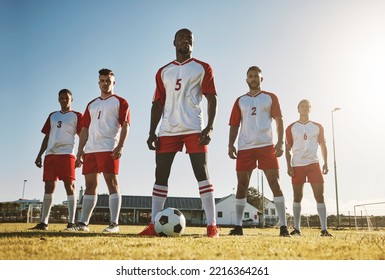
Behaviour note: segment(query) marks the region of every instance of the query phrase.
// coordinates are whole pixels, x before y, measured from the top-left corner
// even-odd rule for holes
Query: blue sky
[[[383,94],[385,90],[383,74],[385,65],[384,1],[296,1],[155,1],[51,1],[45,0],[25,1],[1,0],[0,16],[2,40],[1,48],[0,121],[2,135],[0,142],[2,147],[0,202],[20,199],[26,179],[25,198],[43,198],[42,171],[33,164],[44,135],[40,131],[49,113],[58,109],[57,92],[66,87],[74,93],[73,109],[82,112],[89,101],[100,94],[98,87],[98,69],[107,67],[116,73],[116,93],[127,99],[131,106],[132,124],[124,150],[119,178],[122,193],[128,195],[151,195],[154,178],[154,154],[147,149],[146,142],[149,127],[150,107],[155,85],[156,70],[176,57],[172,43],[175,32],[184,27],[191,29],[195,36],[194,57],[210,63],[214,71],[218,93],[219,108],[212,141],[209,147],[209,168],[216,196],[221,197],[233,193],[236,186],[235,162],[227,156],[228,120],[234,100],[248,90],[245,78],[247,68],[252,65],[260,65],[264,76],[263,89],[276,93],[280,100],[285,127],[299,118],[295,107],[301,99],[306,98],[312,102],[311,119],[324,125],[329,155],[330,172],[325,178],[325,195],[328,213],[336,214],[332,144],[331,111],[335,106],[343,109],[334,114],[340,213],[348,215],[356,204],[385,201],[385,191],[382,180],[385,151],[385,115]],[[169,196],[198,196],[197,185],[187,156],[180,152],[175,160],[170,179]],[[290,214],[292,202],[291,184],[286,172],[286,164],[284,157],[279,159],[281,168],[281,184]],[[307,214],[317,213],[310,186],[306,185],[302,213]],[[60,181],[56,190],[55,203],[65,200],[64,188]],[[84,178],[77,169],[77,187],[84,186]],[[107,193],[107,189],[101,177],[98,193]],[[265,181],[265,194],[269,199],[272,195]],[[256,175],[252,181],[257,184]]]

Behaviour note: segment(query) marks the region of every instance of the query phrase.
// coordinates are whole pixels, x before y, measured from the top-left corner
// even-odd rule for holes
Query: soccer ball
[[[184,216],[181,211],[175,208],[166,208],[157,213],[155,217],[155,222],[154,227],[159,236],[164,236],[173,237],[182,235],[185,229],[186,225],[186,221]]]

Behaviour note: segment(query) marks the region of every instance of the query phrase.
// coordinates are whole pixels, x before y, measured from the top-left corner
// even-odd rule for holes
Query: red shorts
[[[236,163],[236,171],[249,171],[254,169],[257,167],[262,170],[279,169],[278,159],[275,155],[275,151],[273,145],[269,146],[238,151]]]
[[[43,177],[43,181],[57,181],[58,179],[64,181],[75,181],[75,155],[64,154],[66,155],[49,155],[45,156],[44,160]]]
[[[114,159],[113,156],[112,152],[95,152],[97,153],[92,153],[84,154],[83,159],[83,167],[82,174],[85,174],[100,173],[100,172],[112,174],[118,174],[119,172],[119,159]]]
[[[174,136],[162,136],[158,138],[159,142],[158,144],[159,146],[157,153],[170,153],[175,152],[182,151],[184,144],[186,148],[186,153],[204,153],[208,151],[207,145],[199,145],[199,139],[202,135],[199,133],[193,133],[195,134],[190,134]]]
[[[319,163],[315,163],[305,166],[301,166],[293,167],[295,177],[294,175],[292,178],[292,184],[295,185],[301,185],[307,182],[308,182],[312,184],[323,184],[324,182],[322,173],[320,167]]]

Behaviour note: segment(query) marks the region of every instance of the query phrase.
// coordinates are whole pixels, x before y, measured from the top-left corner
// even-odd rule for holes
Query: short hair
[[[61,94],[64,93],[69,95],[72,96],[72,92],[70,90],[66,89],[61,89],[58,94],[59,98]]]
[[[106,68],[102,68],[104,69],[99,70],[99,76],[103,75],[114,76],[114,72],[113,74],[112,70]]]
[[[301,103],[305,103],[305,102],[309,104],[309,107],[311,107],[311,105],[310,101],[306,99],[302,99],[298,104],[297,108],[298,110]]]
[[[249,72],[252,71],[258,71],[258,73],[262,73],[262,71],[259,67],[255,66],[251,66],[247,71],[247,76]]]
[[[176,40],[177,35],[181,32],[188,32],[192,34],[193,34],[192,31],[186,28],[183,28],[179,30],[175,33],[174,40]]]

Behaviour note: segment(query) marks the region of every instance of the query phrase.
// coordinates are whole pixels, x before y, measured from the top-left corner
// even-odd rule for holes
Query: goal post
[[[365,217],[368,230],[372,230],[373,226],[372,222],[371,217],[376,216],[385,216],[385,202],[374,202],[376,203],[372,203],[360,204],[354,205],[355,229],[358,230],[358,226],[357,215],[358,215],[357,210],[361,209],[360,213],[361,219],[360,219],[362,224],[363,222],[363,217]]]

